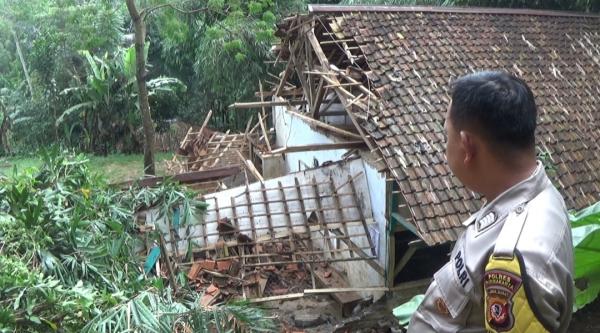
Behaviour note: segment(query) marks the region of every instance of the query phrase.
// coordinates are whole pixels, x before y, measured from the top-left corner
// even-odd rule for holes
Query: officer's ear
[[[468,165],[472,163],[477,153],[477,147],[475,143],[475,137],[471,132],[463,130],[464,131],[460,131],[460,142],[462,149],[464,152],[464,165]]]

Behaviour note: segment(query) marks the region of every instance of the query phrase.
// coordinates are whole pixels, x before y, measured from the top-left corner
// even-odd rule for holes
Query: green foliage
[[[215,308],[211,311],[198,307],[201,295],[192,293],[178,300],[173,299],[169,290],[164,293],[151,289],[139,293],[132,298],[109,309],[95,317],[84,328],[81,332],[123,332],[138,330],[145,332],[168,333],[175,331],[211,332],[225,329],[243,332],[274,332],[276,327],[271,319],[266,318],[262,310],[250,307],[243,303],[234,303]]]
[[[135,251],[140,246],[133,214],[140,208],[157,207],[160,217],[170,218],[175,207],[181,210],[179,223],[184,226],[198,220],[205,204],[194,199],[195,194],[168,182],[157,188],[131,188],[123,190],[106,185],[104,179],[89,171],[88,160],[83,156],[66,153],[53,149],[43,153],[43,163],[39,169],[34,168],[0,179],[0,286],[0,332],[20,332],[81,331],[85,325],[88,332],[123,332],[127,325],[146,331],[172,332],[178,322],[193,328],[209,327],[229,328],[248,319],[256,321],[258,327],[270,327],[272,321],[261,319],[263,313],[255,309],[239,309],[234,306],[218,307],[214,310],[196,309],[198,294],[184,288],[179,299],[174,299],[169,288],[162,288],[163,280],[146,279],[141,265],[144,260]],[[195,323],[195,314],[203,316],[204,321]]]
[[[83,145],[78,148],[89,152],[102,146],[104,153],[108,152],[109,147],[121,146],[122,151],[137,151],[141,143],[141,139],[136,131],[139,127],[140,121],[137,99],[137,85],[135,79],[135,50],[132,46],[126,49],[120,48],[110,57],[106,53],[102,58],[92,55],[88,50],[79,52],[86,58],[88,64],[85,84],[81,83],[62,91],[61,95],[69,96],[75,104],[67,108],[56,120],[56,126],[62,126],[67,140],[71,142],[84,135]],[[166,94],[185,91],[186,87],[181,81],[175,78],[160,77],[147,81],[149,96],[154,99]],[[65,124],[65,118],[73,120]],[[149,47],[147,43],[146,52]]]

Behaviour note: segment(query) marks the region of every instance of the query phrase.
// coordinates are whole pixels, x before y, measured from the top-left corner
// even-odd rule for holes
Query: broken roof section
[[[250,118],[245,133],[233,133],[229,130],[222,132],[216,131],[207,127],[213,112],[209,111],[201,127],[199,128],[190,127],[176,152],[171,160],[167,162],[167,168],[176,178],[182,174],[211,174],[207,171],[217,171],[234,168],[239,172],[226,174],[217,181],[207,182],[201,180],[193,185],[194,189],[206,192],[213,192],[225,188],[239,185],[244,181],[264,180],[252,161],[252,151],[269,152],[271,148],[269,142],[270,133],[263,130],[262,135],[256,131],[260,124],[261,128],[265,127],[264,123],[266,116],[260,119],[254,127],[250,128],[253,118]],[[243,175],[245,177],[237,177]]]
[[[285,96],[289,78],[300,82],[312,116],[317,117],[323,110],[322,97],[333,90],[344,105],[357,130],[371,149],[379,151],[391,173],[398,183],[410,216],[405,216],[408,221],[415,224],[418,234],[430,245],[456,239],[464,219],[482,204],[481,199],[452,177],[444,158],[444,114],[449,103],[448,82],[462,75],[479,70],[505,70],[522,77],[532,87],[539,109],[538,147],[550,170],[550,176],[565,198],[568,208],[579,209],[597,201],[600,191],[600,127],[599,96],[600,90],[600,16],[546,11],[415,7],[363,6],[329,6],[311,5],[309,15],[291,17],[280,22],[277,34],[283,41],[277,48],[279,58],[289,60],[277,92]]]
[[[165,224],[165,220],[150,215],[145,224],[150,224],[162,231],[169,251],[179,257],[191,250],[200,257],[219,260],[228,259],[241,260],[241,268],[290,264],[366,260],[371,267],[383,276],[383,269],[376,263],[377,245],[371,237],[368,226],[373,223],[367,184],[362,161],[356,159],[349,161],[342,161],[334,165],[305,171],[205,195],[202,199],[208,204],[205,216],[193,225],[175,229]],[[286,249],[271,246],[277,243],[286,243]],[[340,167],[339,163],[347,163],[347,167]]]

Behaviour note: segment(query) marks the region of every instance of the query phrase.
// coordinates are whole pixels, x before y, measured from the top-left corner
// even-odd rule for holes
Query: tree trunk
[[[21,51],[20,44],[17,36],[15,31],[12,27],[11,30],[15,43],[17,52],[23,69],[27,84],[30,92],[30,96],[33,97],[33,90],[32,85],[28,71],[23,55]]]
[[[148,92],[145,79],[146,74],[145,67],[145,60],[144,53],[146,29],[143,18],[139,13],[135,5],[135,0],[126,0],[126,4],[135,28],[136,73],[136,77],[138,88],[138,94],[140,109],[142,117],[144,133],[144,175],[155,175],[154,154],[154,127],[150,112],[148,97]]]

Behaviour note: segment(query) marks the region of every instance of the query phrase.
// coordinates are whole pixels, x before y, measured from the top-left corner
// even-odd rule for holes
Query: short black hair
[[[493,146],[504,149],[517,150],[531,149],[535,147],[535,136],[537,109],[532,91],[524,81],[506,72],[494,71],[485,71],[469,74],[461,77],[452,83],[451,88],[452,103],[450,109],[450,118],[454,127],[460,130],[466,128],[476,131],[481,135]]]

